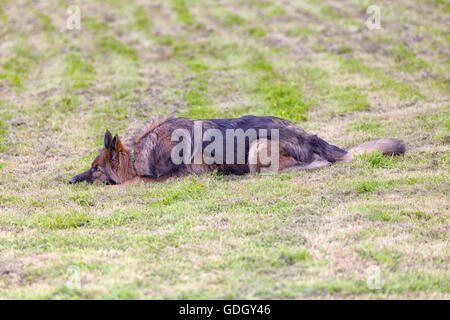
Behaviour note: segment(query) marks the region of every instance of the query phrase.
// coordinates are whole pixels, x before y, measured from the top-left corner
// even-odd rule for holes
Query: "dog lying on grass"
[[[386,155],[399,155],[406,151],[405,145],[398,139],[381,139],[363,143],[352,149],[345,150],[329,144],[315,135],[309,134],[289,121],[274,117],[245,116],[240,118],[230,119],[216,119],[202,120],[183,118],[169,118],[155,121],[146,126],[138,137],[133,139],[130,146],[123,144],[117,134],[113,137],[107,129],[104,138],[104,148],[93,162],[90,169],[70,179],[69,184],[85,181],[89,183],[98,182],[114,185],[122,185],[140,181],[154,182],[161,181],[173,176],[181,176],[189,174],[202,174],[216,170],[224,174],[238,174],[269,172],[278,172],[290,170],[313,170],[339,162],[350,162],[357,153],[378,151]]]

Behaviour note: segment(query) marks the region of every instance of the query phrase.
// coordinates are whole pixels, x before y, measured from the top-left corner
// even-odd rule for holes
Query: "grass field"
[[[268,0],[203,0],[53,1],[0,1],[0,298],[64,299],[169,298],[281,299],[316,298],[376,299],[383,298],[450,298],[449,205],[450,119],[449,2],[441,0],[394,1]],[[68,185],[68,178],[87,169],[101,147],[106,128],[127,140],[149,119],[173,115],[204,118],[241,116],[246,114],[271,115],[286,118],[331,143],[346,148],[379,137],[400,137],[409,148],[406,154],[397,158],[362,157],[354,161],[311,172],[288,172],[276,175],[226,176],[215,174],[173,179],[157,184],[138,184],[125,188],[110,188],[99,185]],[[366,8],[373,3],[381,8],[381,30],[368,30]],[[81,29],[67,30],[67,7],[75,3],[81,8]]]

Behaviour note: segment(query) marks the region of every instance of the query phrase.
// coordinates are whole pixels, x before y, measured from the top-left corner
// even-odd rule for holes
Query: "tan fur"
[[[262,164],[261,157],[271,157],[271,144],[270,140],[266,139],[259,139],[253,142],[249,150],[249,158],[248,158],[250,173],[260,173],[264,167],[267,171],[271,167],[271,163],[266,164]],[[278,172],[285,170],[293,166],[298,163],[295,159],[289,156],[285,156],[283,151],[284,150],[279,150],[279,161]],[[283,147],[280,144],[280,149]]]
[[[347,151],[348,152],[341,161],[346,162],[352,161],[356,154],[361,154],[365,152],[367,153],[371,153],[375,151],[381,152],[385,155],[396,155],[404,153],[406,150],[405,146],[400,140],[388,138],[384,138],[363,143]]]
[[[70,179],[68,183],[76,183],[84,181],[90,183],[99,182],[111,185],[130,183],[138,181],[160,181],[172,176],[182,176],[188,174],[201,174],[216,171],[228,174],[238,174],[268,172],[277,172],[291,170],[314,170],[341,161],[351,161],[356,153],[379,151],[386,155],[405,153],[405,146],[401,141],[394,139],[381,139],[364,143],[350,150],[345,150],[332,145],[315,135],[309,134],[294,124],[282,119],[271,117],[260,117],[250,115],[231,119],[213,119],[201,120],[203,129],[217,129],[226,137],[225,131],[229,129],[238,129],[243,131],[257,128],[267,130],[279,130],[279,138],[262,138],[245,145],[245,161],[242,161],[244,153],[239,153],[234,149],[234,156],[240,157],[236,163],[224,163],[224,154],[214,153],[214,158],[203,157],[201,163],[190,163],[182,164],[173,162],[171,152],[179,141],[172,141],[171,136],[174,130],[180,129],[193,135],[195,130],[195,123],[199,119],[181,118],[172,118],[156,120],[148,124],[137,138],[133,140],[130,147],[123,144],[116,134],[113,138],[109,130],[105,132],[103,149],[93,162],[90,169]],[[272,145],[278,140],[279,145]]]
[[[133,165],[131,159],[131,155],[129,149],[127,150],[123,149],[119,154],[119,160],[120,164],[117,171],[117,174],[121,183],[134,178],[137,175],[134,169],[133,170]]]

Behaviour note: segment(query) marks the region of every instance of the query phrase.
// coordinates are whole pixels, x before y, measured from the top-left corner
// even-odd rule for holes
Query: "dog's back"
[[[148,124],[129,146],[122,144],[118,135],[113,136],[107,129],[104,138],[104,147],[100,154],[93,162],[89,170],[72,178],[69,183],[84,181],[92,182],[98,181],[114,184],[119,184],[144,180],[157,181],[172,176],[179,176],[191,173],[200,174],[215,170],[227,174],[244,174],[249,172],[256,173],[264,171],[276,172],[288,170],[312,170],[341,161],[351,161],[355,153],[379,151],[386,155],[404,153],[406,148],[402,142],[396,139],[382,139],[364,143],[350,150],[345,150],[330,144],[315,135],[309,134],[289,121],[274,117],[245,116],[240,118],[226,119],[208,119],[204,120],[184,118],[171,118],[158,120]]]
[[[376,150],[389,154],[399,154],[404,152],[405,147],[399,140],[391,139],[383,139],[361,145],[353,149],[345,150],[330,144],[315,135],[309,134],[289,121],[275,117],[267,116],[244,116],[239,118],[223,119],[192,119],[183,117],[162,119],[150,123],[134,141],[134,148],[138,151],[135,164],[138,175],[156,178],[174,175],[178,176],[190,173],[201,174],[215,170],[227,174],[244,174],[250,172],[260,172],[262,166],[258,160],[262,152],[271,153],[266,142],[274,140],[274,133],[278,141],[279,165],[275,170],[280,171],[292,169],[314,169],[341,161],[350,161],[353,157],[353,153],[365,150]],[[174,139],[173,135],[176,130],[184,133],[189,138],[189,156],[182,154],[186,149],[181,152],[180,156],[188,160],[178,163],[173,161],[173,150],[182,139]],[[210,154],[204,152],[213,141],[216,147]],[[215,132],[208,136],[207,132]],[[249,166],[249,161],[254,164]]]

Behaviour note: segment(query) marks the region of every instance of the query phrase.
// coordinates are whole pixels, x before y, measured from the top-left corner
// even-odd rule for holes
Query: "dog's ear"
[[[119,152],[123,150],[123,146],[118,135],[116,134],[113,139],[111,145],[111,149],[114,151]]]
[[[112,144],[112,140],[113,140],[112,136],[109,130],[106,130],[106,132],[104,138],[104,146],[106,149],[110,149]]]

